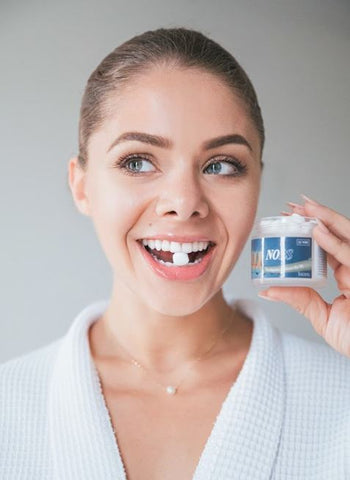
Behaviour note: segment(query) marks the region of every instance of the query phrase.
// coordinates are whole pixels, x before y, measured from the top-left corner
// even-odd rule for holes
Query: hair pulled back
[[[106,56],[91,74],[88,80],[84,91],[80,110],[79,131],[79,152],[78,157],[80,166],[85,169],[88,161],[88,142],[91,134],[101,126],[107,113],[108,101],[112,95],[118,95],[129,82],[153,67],[164,65],[169,65],[181,68],[191,68],[202,69],[219,77],[237,95],[244,101],[248,113],[256,128],[260,138],[261,154],[263,150],[265,138],[263,119],[255,90],[249,78],[237,61],[230,53],[217,43],[198,31],[184,28],[160,28],[155,30],[147,31],[134,37],[123,43]]]

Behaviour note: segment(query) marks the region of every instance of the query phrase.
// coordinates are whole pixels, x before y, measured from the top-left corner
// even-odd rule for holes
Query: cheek
[[[94,226],[102,247],[108,259],[113,263],[116,258],[120,261],[120,257],[125,255],[125,250],[129,231],[133,228],[144,209],[144,202],[137,189],[133,190],[125,184],[113,182],[105,178],[98,181],[95,180],[94,185],[90,192],[91,204],[91,215]]]
[[[239,188],[235,189],[231,196],[224,204],[224,208],[221,209],[223,220],[227,230],[228,237],[232,250],[239,252],[241,251],[250,233],[254,223],[257,207],[259,195],[259,183],[242,183]]]

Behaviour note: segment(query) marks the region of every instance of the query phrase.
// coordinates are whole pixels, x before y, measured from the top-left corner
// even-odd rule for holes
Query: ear
[[[86,173],[83,169],[79,164],[78,157],[76,156],[69,159],[68,172],[68,180],[71,191],[75,204],[77,208],[83,215],[90,216],[89,205],[89,201],[86,192]]]

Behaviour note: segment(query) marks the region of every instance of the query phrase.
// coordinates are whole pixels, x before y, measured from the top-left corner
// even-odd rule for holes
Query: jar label
[[[251,246],[251,278],[283,278],[287,277],[296,278],[312,278],[312,238],[308,237],[264,237],[252,239]]]

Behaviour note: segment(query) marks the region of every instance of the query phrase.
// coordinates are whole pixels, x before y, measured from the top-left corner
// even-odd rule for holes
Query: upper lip
[[[139,240],[148,239],[161,240],[165,240],[182,243],[203,242],[210,242],[214,244],[215,244],[215,242],[207,237],[208,236],[196,235],[177,235],[169,233],[165,233],[167,234],[159,234],[149,235],[139,238]]]

